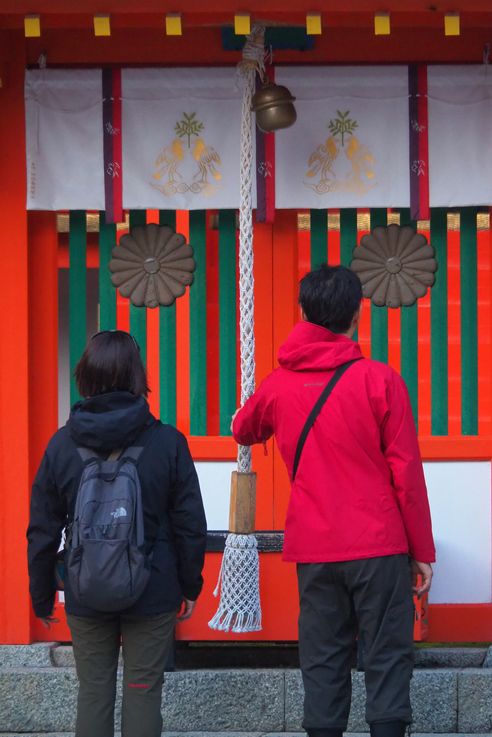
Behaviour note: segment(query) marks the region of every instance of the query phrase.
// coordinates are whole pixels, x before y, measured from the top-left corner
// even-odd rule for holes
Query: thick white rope
[[[253,394],[255,386],[254,294],[253,255],[252,190],[254,164],[252,104],[252,98],[255,91],[255,77],[258,72],[263,78],[264,68],[264,26],[254,26],[246,42],[243,52],[243,59],[238,66],[238,73],[243,80],[240,163],[239,258],[240,351],[241,361],[241,406]],[[259,561],[255,535],[239,535],[230,533],[227,537],[218,581],[214,596],[221,595],[218,610],[208,625],[213,629],[237,632],[257,631],[261,629],[261,607],[259,593]],[[242,473],[251,471],[251,448],[238,445],[237,469]]]
[[[243,78],[244,87],[243,92],[241,128],[240,174],[239,245],[239,284],[240,330],[241,382],[241,406],[254,393],[255,381],[254,299],[252,197],[252,190],[255,152],[253,146],[252,98],[255,91],[255,80],[257,72],[263,76],[264,68],[264,26],[254,26],[243,50],[243,61],[239,64],[238,71]],[[249,472],[251,468],[251,447],[238,446],[238,472]]]

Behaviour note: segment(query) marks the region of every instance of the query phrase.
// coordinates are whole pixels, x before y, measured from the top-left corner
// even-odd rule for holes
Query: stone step
[[[245,669],[217,669],[179,670],[165,675],[162,710],[165,729],[172,733],[215,733],[240,732],[268,734],[301,731],[303,690],[300,672],[296,669]],[[0,647],[0,734],[45,733],[71,733],[74,729],[77,683],[74,667],[64,664],[70,662],[71,652],[53,644],[22,647]],[[468,733],[479,734],[492,732],[492,668],[483,666],[488,664],[485,650],[480,655],[482,667],[426,668],[416,669],[412,683],[412,700],[414,712],[413,733]],[[349,724],[350,733],[368,732],[364,716],[365,697],[363,673],[354,671],[352,707]],[[119,676],[116,724],[120,723],[121,671]],[[459,663],[455,653],[452,662]]]
[[[283,668],[297,667],[297,643],[267,645],[257,645],[241,642],[239,648],[237,643],[221,643],[215,647],[207,643],[187,643],[179,642],[177,652],[177,669],[194,669],[223,667],[236,668],[250,667],[261,668],[266,667]],[[54,666],[75,667],[72,646],[49,642],[22,646],[0,646],[0,667],[49,667]],[[492,668],[492,647],[434,647],[420,646],[415,648],[415,668]],[[286,657],[286,651],[295,651],[291,653]]]
[[[280,732],[266,733],[254,732],[164,732],[161,737],[306,737],[306,733]],[[29,735],[29,737],[75,737],[75,732],[38,733],[14,732],[5,733],[0,731],[0,737],[20,737],[23,735]],[[490,737],[490,733],[483,734],[471,733],[443,733],[439,737]],[[367,733],[345,733],[345,737],[367,737]],[[429,733],[412,733],[412,737],[434,737]],[[120,733],[116,732],[114,737],[120,737]]]

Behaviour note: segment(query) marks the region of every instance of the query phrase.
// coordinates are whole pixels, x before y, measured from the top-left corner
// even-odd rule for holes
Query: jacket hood
[[[294,328],[285,342],[280,348],[278,355],[279,364],[284,368],[296,371],[320,371],[333,369],[350,360],[361,357],[361,351],[358,343],[342,335],[336,334],[325,328],[307,321],[300,321]]]
[[[73,406],[67,425],[72,439],[76,445],[106,452],[131,446],[145,426],[152,418],[147,401],[142,396],[138,397],[128,392],[117,391],[99,395],[80,401]]]

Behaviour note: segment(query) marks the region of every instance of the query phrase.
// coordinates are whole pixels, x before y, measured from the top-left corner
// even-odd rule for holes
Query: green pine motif
[[[187,137],[188,141],[188,149],[191,145],[191,136],[198,136],[201,131],[203,131],[204,127],[203,123],[196,119],[196,113],[186,114],[188,113],[183,113],[183,118],[175,124],[175,132],[180,138]]]
[[[338,117],[329,121],[328,127],[330,131],[334,136],[341,135],[342,148],[344,145],[344,136],[348,134],[352,135],[354,131],[358,126],[357,121],[348,118],[350,111],[343,112],[339,110],[337,110]]]

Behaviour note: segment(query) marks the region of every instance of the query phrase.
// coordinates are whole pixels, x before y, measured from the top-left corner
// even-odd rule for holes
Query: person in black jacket
[[[120,640],[122,644],[124,663],[122,718],[122,737],[160,737],[162,725],[160,709],[164,668],[173,640],[176,618],[183,620],[190,617],[201,589],[206,537],[206,522],[197,475],[185,437],[172,426],[162,424],[151,415],[146,399],[148,391],[146,376],[137,343],[129,333],[117,330],[97,333],[89,342],[75,370],[79,392],[85,399],[74,405],[67,424],[56,433],[49,442],[33,485],[28,535],[28,557],[31,597],[35,613],[48,627],[52,620],[56,589],[54,572],[63,533],[73,520],[76,494],[84,466],[78,448],[89,448],[105,459],[112,451],[136,445],[144,446],[137,465],[142,494],[146,549],[152,556],[150,580],[142,595],[131,608],[117,614],[92,611],[81,605],[65,580],[65,609],[72,636],[79,686],[76,737],[113,737],[116,678]]]

